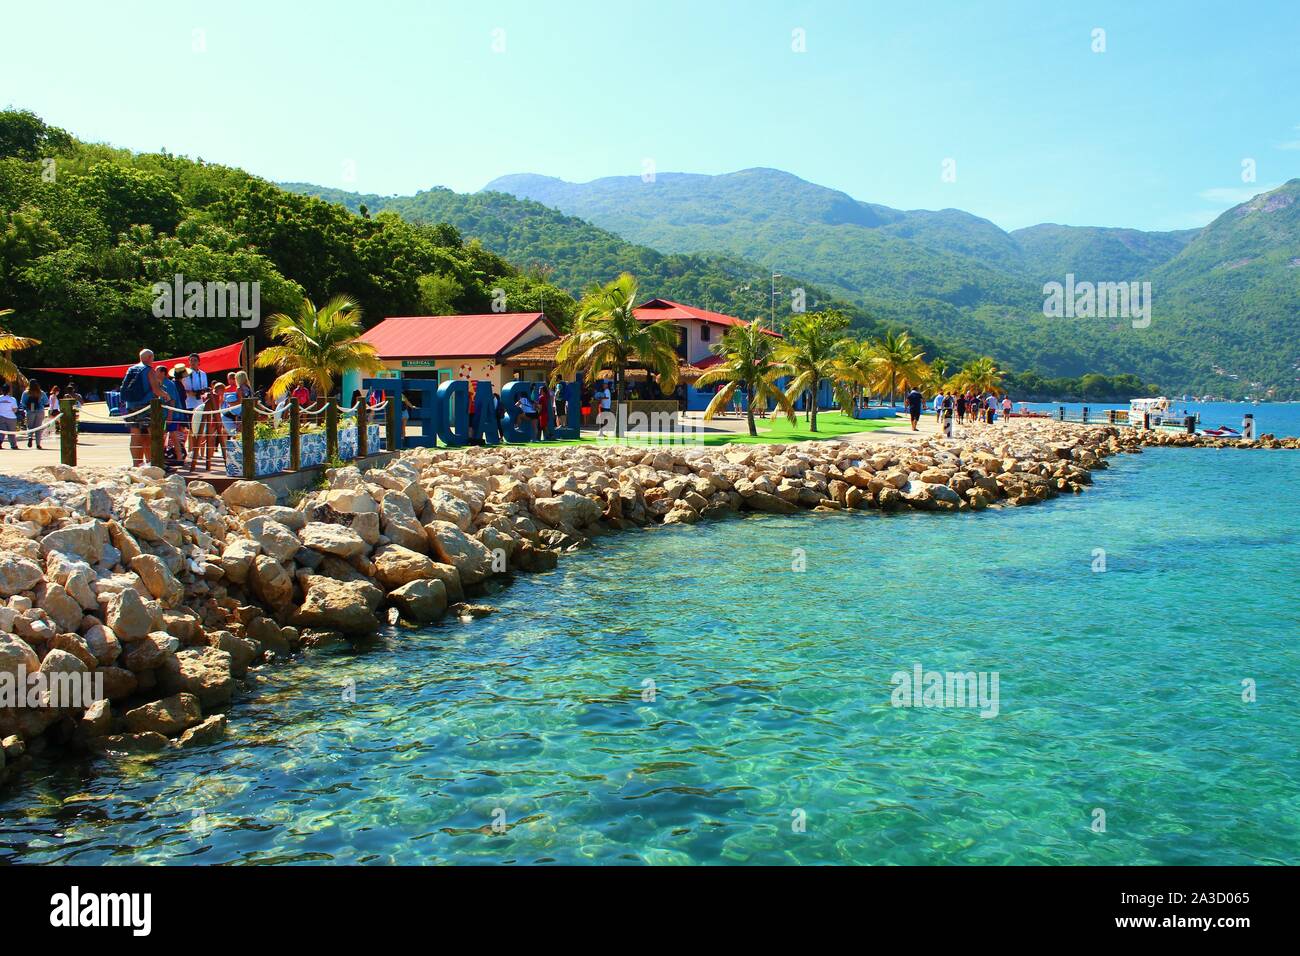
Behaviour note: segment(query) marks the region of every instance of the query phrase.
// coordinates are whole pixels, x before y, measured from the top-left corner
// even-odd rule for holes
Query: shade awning
[[[209,373],[241,368],[242,364],[243,343],[243,341],[199,353],[201,369]],[[34,368],[33,371],[97,378],[121,379],[134,362],[120,365],[73,367],[46,367]],[[154,364],[164,364],[168,366],[188,362],[188,354],[179,357],[162,360],[155,358]]]

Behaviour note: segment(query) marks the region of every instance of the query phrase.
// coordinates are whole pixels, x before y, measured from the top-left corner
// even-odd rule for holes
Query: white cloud
[[[1277,145],[1276,149],[1287,150],[1300,150],[1300,140],[1294,140],[1286,142]]]

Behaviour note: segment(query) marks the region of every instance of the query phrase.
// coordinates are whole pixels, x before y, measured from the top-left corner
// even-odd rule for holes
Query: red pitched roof
[[[746,320],[720,313],[706,310],[661,298],[654,298],[635,308],[634,313],[639,320],[648,322],[665,320],[670,321],[692,319],[716,325],[727,326],[744,326],[750,324]],[[781,338],[780,334],[770,329],[764,329],[769,334]]]
[[[360,340],[373,345],[382,358],[449,357],[495,357],[515,344],[517,339],[540,319],[554,335],[559,332],[542,312],[526,313],[496,313],[471,315],[388,317],[361,336]]]

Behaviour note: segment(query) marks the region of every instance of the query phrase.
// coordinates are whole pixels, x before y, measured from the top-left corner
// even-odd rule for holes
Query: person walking
[[[601,380],[597,385],[593,398],[597,408],[598,437],[605,437],[605,430],[610,416],[611,402],[611,393],[605,382]]]
[[[1010,423],[1009,422],[1011,415],[1013,404],[1008,395],[1004,395],[1001,405],[1002,405],[1003,420],[1004,424]]]
[[[908,409],[911,422],[911,429],[918,432],[918,424],[921,416],[923,404],[923,395],[917,387],[913,386],[907,394],[905,398]]]
[[[941,389],[935,396],[933,400],[932,407],[935,417],[936,423],[939,423],[941,418],[941,411],[943,404],[944,394]]]
[[[0,384],[0,448],[2,448],[4,439],[7,434],[12,450],[18,450],[16,434],[18,423],[19,406],[11,393],[11,387],[8,383]]]
[[[38,381],[34,379],[29,379],[28,385],[20,400],[20,406],[24,414],[25,426],[28,430],[27,441],[27,447],[32,447],[34,440],[36,449],[41,449],[41,438],[48,400]]]

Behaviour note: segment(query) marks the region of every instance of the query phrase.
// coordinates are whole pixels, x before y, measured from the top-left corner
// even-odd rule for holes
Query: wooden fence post
[[[289,466],[292,471],[299,471],[301,459],[300,452],[301,431],[300,406],[296,397],[289,397],[289,451],[290,457]]]
[[[326,461],[335,461],[338,456],[338,424],[339,410],[338,403],[333,399],[328,399],[326,409]]]
[[[77,463],[77,437],[78,427],[75,402],[70,398],[61,398],[60,403],[60,455],[62,464],[75,467]]]
[[[159,398],[153,398],[150,403],[149,417],[150,425],[150,465],[161,468],[165,467],[165,460],[164,447],[166,435],[166,419],[167,415]]]
[[[255,441],[256,413],[256,400],[252,398],[241,399],[241,434],[243,457],[243,477],[247,479],[256,478],[256,463],[255,459],[256,447]]]
[[[357,443],[357,459],[365,459],[369,454],[367,429],[368,425],[368,408],[364,398],[359,398],[356,412],[356,423],[358,432]]]

